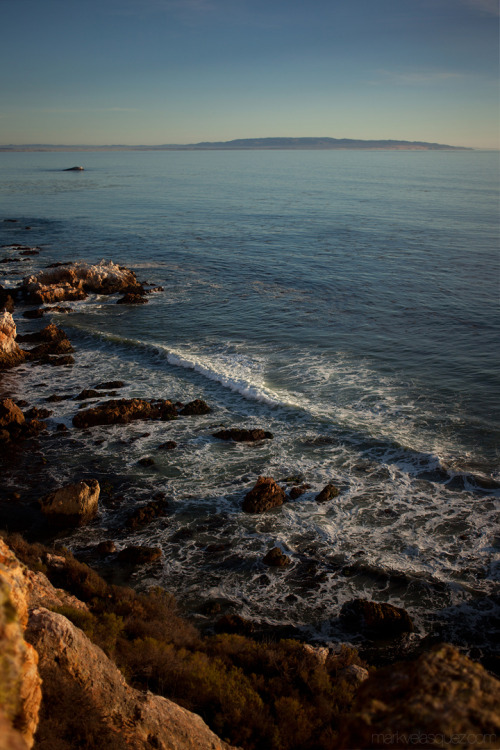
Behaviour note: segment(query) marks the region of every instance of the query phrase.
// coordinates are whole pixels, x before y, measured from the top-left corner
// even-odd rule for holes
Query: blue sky
[[[272,136],[310,136],[418,140],[486,148],[498,148],[498,60],[499,14],[496,0],[213,0],[0,0],[0,144],[44,143],[61,144],[164,144]]]

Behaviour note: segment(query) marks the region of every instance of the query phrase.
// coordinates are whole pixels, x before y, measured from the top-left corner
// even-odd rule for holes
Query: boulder
[[[259,429],[244,429],[232,428],[221,430],[213,434],[213,437],[223,440],[232,440],[236,442],[253,442],[265,439],[273,439],[273,433]]]
[[[342,606],[340,616],[347,626],[374,636],[375,637],[390,638],[414,630],[413,622],[406,610],[384,602],[377,602],[364,599],[356,599],[347,602]]]
[[[128,292],[121,298],[117,300],[117,304],[145,304],[149,302],[145,297],[138,293]]]
[[[316,497],[316,501],[320,503],[326,502],[335,497],[339,495],[339,489],[334,485],[330,483],[326,485]]]
[[[11,312],[5,311],[0,313],[0,370],[15,366],[23,362],[26,358],[26,354],[20,348],[16,342],[16,327]]]
[[[141,399],[117,399],[109,400],[97,406],[81,411],[73,417],[73,426],[80,428],[85,428],[96,425],[125,424],[135,420],[158,420],[167,421],[177,418],[177,410],[171,401],[165,400],[148,401]]]
[[[145,505],[135,510],[128,518],[126,522],[127,527],[135,530],[148,524],[158,517],[162,517],[166,515],[168,508],[168,501],[163,498],[151,501]]]
[[[97,390],[111,390],[121,388],[125,386],[125,382],[116,380],[114,381],[109,381],[98,384],[93,387]]]
[[[500,682],[480,665],[473,662],[450,645],[439,645],[412,662],[394,664],[377,670],[359,688],[353,708],[341,730],[337,747],[341,750],[396,747],[483,748],[497,749],[500,735]]]
[[[272,478],[260,476],[252,489],[245,496],[242,507],[245,512],[254,513],[260,513],[283,504],[285,497],[285,492]]]
[[[310,484],[304,484],[300,485],[296,485],[292,487],[289,491],[289,495],[290,499],[295,500],[306,492],[310,488]]]
[[[134,565],[140,565],[156,561],[162,557],[162,548],[132,545],[121,550],[118,554],[117,558],[119,562]]]
[[[204,415],[210,413],[211,411],[210,407],[202,399],[196,399],[186,404],[179,412],[183,416],[189,416]]]
[[[94,479],[64,486],[40,499],[41,511],[46,515],[70,522],[84,523],[90,520],[97,514],[100,489],[99,482]]]
[[[230,746],[221,740],[210,730],[199,716],[180,707],[168,699],[131,688],[121,673],[100,648],[93,644],[86,635],[62,615],[40,608],[31,612],[27,636],[39,654],[39,667],[44,683],[44,701],[41,718],[39,736],[43,737],[47,727],[53,731],[53,737],[71,737],[75,734],[92,739],[87,746],[107,748],[113,750],[126,747],[135,750],[158,748],[165,750],[231,750]],[[54,715],[58,717],[54,727]],[[75,702],[79,708],[75,712]]]
[[[268,551],[268,552],[263,559],[263,563],[269,566],[282,568],[287,566],[291,563],[290,557],[283,553],[279,547],[275,547]]]
[[[0,748],[10,734],[12,738],[12,744],[3,744],[3,748],[10,750],[16,747],[16,743],[22,748],[32,748],[36,729],[41,699],[41,682],[37,666],[38,658],[35,649],[25,641],[24,630],[28,620],[28,588],[26,580],[26,570],[3,540],[0,539],[0,733]]]
[[[25,418],[23,413],[19,407],[11,399],[7,398],[0,401],[0,428],[8,428],[14,425],[23,425],[25,422]]]

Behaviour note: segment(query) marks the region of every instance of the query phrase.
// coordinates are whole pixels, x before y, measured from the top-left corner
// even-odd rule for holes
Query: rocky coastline
[[[113,538],[88,548],[78,559],[58,543],[59,530],[84,526],[95,518],[102,503],[119,502],[111,489],[117,484],[115,477],[89,476],[89,470],[74,468],[74,480],[45,490],[43,442],[66,439],[68,433],[98,426],[198,418],[212,408],[199,398],[184,404],[165,399],[119,398],[123,382],[83,383],[80,393],[55,393],[46,398],[47,408],[14,400],[1,372],[15,378],[17,366],[71,368],[78,354],[63,329],[51,322],[51,312],[70,313],[69,303],[85,300],[88,294],[114,295],[118,304],[143,304],[157,291],[138,279],[133,271],[106,260],[94,265],[81,262],[59,263],[27,277],[14,289],[0,288],[0,435],[2,474],[27,475],[22,488],[6,483],[0,496],[0,711],[0,750],[23,748],[162,748],[327,749],[418,746],[439,747],[497,747],[500,740],[499,681],[482,666],[435,639],[412,640],[413,623],[407,611],[386,603],[357,599],[347,602],[340,615],[344,624],[364,636],[365,649],[312,647],[295,639],[284,629],[270,629],[230,613],[209,612],[209,629],[202,633],[180,615],[170,594],[157,590],[139,593],[130,588],[129,572],[162,558],[161,548],[133,544],[118,550]],[[262,475],[241,499],[244,513],[266,513],[309,489],[300,477],[283,482]],[[143,528],[168,514],[168,498],[157,492],[129,513],[123,524],[129,529]],[[246,443],[274,439],[272,434],[252,425],[245,429],[228,427],[213,434],[216,440]],[[50,404],[71,399],[76,402],[71,431],[63,423],[49,429]],[[279,569],[289,565],[289,558],[276,546],[265,555],[263,565]],[[318,503],[333,502],[339,489],[328,483],[315,498]],[[17,315],[32,321],[33,331],[17,336]],[[141,466],[154,468],[154,456],[144,456]],[[174,441],[159,444],[158,450],[175,450]],[[19,246],[18,253],[35,253],[38,249]],[[407,739],[419,733],[420,742]]]

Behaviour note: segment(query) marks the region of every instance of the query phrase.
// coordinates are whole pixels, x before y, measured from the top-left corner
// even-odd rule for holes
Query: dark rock
[[[58,423],[56,427],[56,430],[59,432],[67,432],[68,430],[68,429],[66,425],[62,423]]]
[[[81,166],[75,166],[73,167],[64,169],[63,171],[84,171],[84,168]]]
[[[376,637],[393,637],[406,632],[412,632],[414,628],[412,620],[406,610],[387,603],[370,601],[363,599],[356,599],[345,603],[340,611],[340,617],[348,627],[370,634]]]
[[[23,399],[21,399],[16,401],[17,406],[21,408],[22,409],[28,406],[29,404],[29,402]]]
[[[293,486],[289,491],[289,495],[290,499],[295,500],[306,492],[310,488],[310,484],[303,484],[301,485]]]
[[[34,248],[30,248],[20,252],[19,254],[22,256],[27,256],[38,255],[40,252],[40,250]]]
[[[128,292],[121,298],[117,300],[117,304],[145,304],[149,301],[145,297],[140,294],[136,293]]]
[[[0,401],[0,428],[10,428],[13,424],[22,425],[25,423],[25,418],[20,408],[12,400],[7,398]]]
[[[256,631],[254,623],[235,614],[228,614],[220,618],[217,622],[215,626],[216,631],[220,633],[231,633],[243,635],[249,635]]]
[[[88,389],[84,389],[78,395],[74,397],[74,400],[82,401],[84,400],[96,398],[100,398],[102,394],[101,394],[96,390]]]
[[[188,403],[183,407],[179,413],[183,416],[187,416],[204,415],[210,413],[211,411],[210,407],[201,399],[196,399]]]
[[[43,513],[56,519],[71,523],[75,522],[81,524],[90,520],[97,514],[100,489],[99,482],[95,479],[90,480],[64,486],[40,499],[40,503]]]
[[[142,527],[150,523],[155,519],[166,515],[168,508],[168,501],[164,499],[157,499],[159,500],[154,500],[135,510],[129,517],[126,522],[127,527],[134,530]]]
[[[38,360],[41,364],[48,364],[52,366],[58,366],[73,365],[75,361],[71,355],[55,356],[46,355]]]
[[[261,429],[242,429],[232,428],[230,429],[224,429],[213,434],[213,437],[223,440],[232,440],[236,442],[250,442],[259,441],[265,439],[273,439],[273,433],[265,431]]]
[[[155,460],[151,457],[143,457],[137,461],[138,465],[145,467],[150,467],[155,465]]]
[[[62,395],[55,394],[53,394],[48,397],[44,400],[50,403],[56,403],[71,399],[74,397],[70,394]]]
[[[317,502],[321,503],[326,502],[335,497],[339,495],[339,489],[332,484],[327,484],[315,498]]]
[[[92,548],[92,552],[93,552],[99,556],[104,557],[116,553],[116,547],[114,541],[110,540],[106,540],[99,543]]]
[[[41,308],[37,308],[37,309],[28,310],[23,312],[23,317],[29,319],[38,319],[42,317],[43,317],[45,311]]]
[[[51,323],[39,331],[32,333],[18,336],[18,340],[22,342],[43,342],[47,343],[68,340],[67,334],[62,329],[58,328],[55,324]]]
[[[0,311],[4,310],[13,314],[15,305],[14,304],[14,300],[10,292],[1,286],[0,287]]]
[[[177,443],[172,440],[170,440],[163,443],[158,446],[157,450],[161,450],[168,451],[175,449],[177,447]]]
[[[245,512],[254,513],[260,513],[283,504],[285,497],[285,492],[272,478],[260,476],[255,485],[247,494],[244,499],[242,508]]]
[[[65,355],[74,352],[72,345],[68,339],[64,339],[60,340],[39,344],[29,351],[29,355],[31,359],[40,359],[50,355]]]
[[[289,565],[291,561],[289,557],[283,553],[279,547],[275,547],[268,552],[263,559],[263,563],[270,566],[283,568]]]
[[[101,390],[116,389],[124,387],[125,383],[122,381],[114,380],[116,381],[109,381],[93,386],[97,390]]]
[[[25,413],[25,419],[45,419],[49,417],[53,412],[47,409],[35,407],[33,407]]]
[[[95,425],[118,424],[125,424],[138,419],[144,420],[148,419],[168,421],[177,418],[177,411],[171,402],[167,400],[149,401],[138,399],[120,399],[116,400],[110,400],[98,406],[82,411],[73,418],[74,427],[84,428]]]
[[[162,549],[158,547],[139,546],[133,545],[121,550],[118,554],[117,558],[120,563],[139,565],[156,561],[162,557]]]

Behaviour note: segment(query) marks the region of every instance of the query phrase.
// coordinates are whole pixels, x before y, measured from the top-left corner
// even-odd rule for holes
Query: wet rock
[[[295,500],[306,492],[311,486],[308,484],[304,484],[298,485],[292,487],[289,491],[289,496],[291,500]]]
[[[161,558],[162,554],[161,548],[157,547],[138,546],[134,545],[122,549],[118,554],[117,559],[120,563],[135,565],[140,565],[153,562]]]
[[[104,382],[94,386],[95,390],[105,390],[118,389],[124,387],[125,383],[122,381],[115,380],[111,381]]]
[[[12,296],[9,291],[0,286],[0,311],[6,311],[10,313],[14,313],[14,300]]]
[[[63,171],[84,171],[84,167],[80,166],[75,166],[73,167],[64,169]]]
[[[121,298],[117,300],[117,304],[145,304],[149,301],[145,297],[137,293],[132,293],[127,293]]]
[[[75,360],[71,355],[53,356],[49,355],[45,355],[37,361],[41,364],[47,364],[53,366],[69,366],[74,364]]]
[[[157,447],[157,450],[168,451],[173,450],[177,447],[177,443],[173,440],[169,440],[161,444]]]
[[[96,425],[117,424],[125,424],[135,420],[160,420],[167,421],[177,418],[177,411],[174,405],[167,400],[148,401],[137,398],[133,399],[125,399],[111,400],[92,408],[82,411],[74,416],[73,423],[74,427],[85,428]]]
[[[291,562],[290,557],[283,553],[279,547],[275,547],[268,552],[263,559],[263,563],[270,566],[283,568],[288,566]]]
[[[58,394],[53,394],[45,398],[45,402],[46,401],[50,403],[56,403],[71,399],[74,397],[70,394],[66,394],[62,395]]]
[[[47,409],[37,407],[33,407],[25,413],[25,419],[45,419],[51,416],[52,411]]]
[[[335,497],[339,495],[339,489],[335,485],[331,484],[327,484],[315,498],[318,503],[326,502]]]
[[[99,543],[92,548],[92,552],[101,557],[105,557],[112,554],[116,553],[116,546],[113,540],[106,540]]]
[[[95,398],[100,398],[102,394],[96,390],[90,389],[84,389],[78,395],[74,397],[74,400],[82,401]]]
[[[155,465],[155,460],[151,457],[143,457],[137,461],[138,465],[142,466],[143,467],[151,467]]]
[[[90,480],[64,486],[40,499],[41,510],[44,514],[51,517],[80,525],[89,521],[97,514],[100,489],[99,482],[95,479]]]
[[[224,429],[213,434],[213,437],[223,440],[232,440],[236,442],[253,442],[265,439],[273,439],[273,433],[259,429],[242,429],[232,428],[230,429]]]
[[[31,256],[40,254],[40,250],[35,248],[31,248],[24,250],[19,253],[22,256]]]
[[[0,401],[0,427],[5,428],[9,428],[13,425],[23,425],[25,421],[25,417],[21,410],[11,399],[7,398]]]
[[[58,342],[68,340],[67,335],[64,330],[52,323],[49,324],[39,331],[21,336],[19,337],[19,341],[26,342],[38,342],[47,343]]]
[[[154,500],[135,510],[129,517],[126,522],[126,527],[135,530],[144,526],[150,523],[157,518],[166,516],[168,509],[168,501],[164,499],[157,499],[159,500]]]
[[[285,497],[285,492],[272,478],[260,476],[252,489],[245,496],[242,507],[245,512],[252,513],[260,513],[283,504]]]
[[[375,637],[390,638],[406,632],[412,632],[414,628],[412,620],[406,610],[387,603],[370,601],[365,599],[356,599],[345,603],[341,610],[340,616],[344,623],[349,627],[371,635]]]
[[[500,716],[497,709],[500,704],[500,683],[481,666],[461,654],[450,645],[439,645],[412,662],[393,664],[378,670],[359,688],[353,708],[341,729],[338,746],[339,750],[355,748],[362,750],[387,747],[406,747],[410,746],[452,748],[478,747],[492,750],[497,747],[500,734]]]
[[[45,312],[42,308],[35,308],[37,309],[28,310],[23,312],[23,317],[27,319],[37,319],[42,318]]]
[[[26,353],[22,351],[16,341],[16,327],[11,312],[5,311],[0,313],[0,370],[13,367],[25,361],[26,357]]]
[[[182,416],[190,416],[203,415],[207,414],[211,412],[211,408],[206,404],[206,402],[200,399],[196,399],[186,404],[179,412]]]
[[[58,423],[56,427],[56,431],[59,432],[68,432],[68,430],[67,426],[63,423]]]

